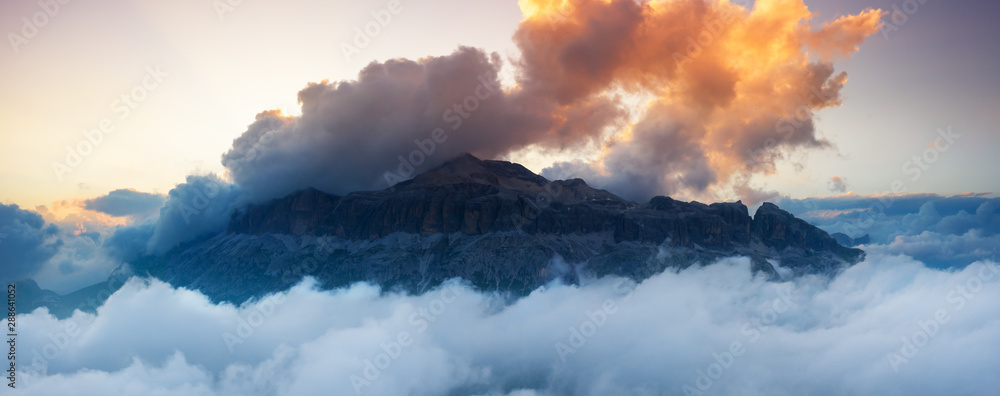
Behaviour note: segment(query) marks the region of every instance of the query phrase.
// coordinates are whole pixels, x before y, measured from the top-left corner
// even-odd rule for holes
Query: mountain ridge
[[[179,246],[163,255],[147,255],[124,265],[107,281],[64,296],[38,289],[27,306],[48,306],[53,314],[68,316],[76,306],[92,310],[123,283],[123,273],[160,278],[176,287],[196,288],[214,300],[237,303],[289,288],[306,276],[315,277],[323,288],[337,288],[361,281],[377,284],[386,289],[418,294],[454,277],[464,279],[478,289],[523,295],[557,278],[569,283],[578,283],[582,274],[629,277],[637,282],[670,268],[679,269],[732,256],[750,257],[752,271],[773,279],[815,273],[830,273],[863,260],[864,251],[843,246],[832,236],[770,203],[761,204],[752,218],[743,202],[716,203],[682,202],[662,195],[640,204],[592,187],[581,179],[549,181],[518,164],[502,161],[482,160],[468,153],[384,190],[355,192],[341,196],[307,188],[268,202],[247,206],[233,214],[223,232]],[[784,268],[779,276],[778,263]]]
[[[451,278],[464,278],[480,289],[524,294],[555,278],[577,283],[580,269],[597,276],[616,275],[640,280],[651,275],[639,273],[709,263],[723,257],[744,256],[752,258],[753,270],[777,279],[778,272],[772,263],[779,261],[795,275],[826,272],[861,261],[863,251],[844,247],[823,231],[770,204],[763,204],[752,218],[743,202],[705,204],[679,201],[661,196],[641,204],[592,187],[580,179],[550,181],[515,163],[485,160],[466,154],[384,190],[355,192],[340,196],[309,188],[266,203],[245,207],[233,215],[225,231],[209,239],[177,249],[160,259],[136,267],[173,284],[200,289],[213,298],[235,301],[286,288],[306,274],[317,278],[323,287],[332,288],[365,281],[417,293]],[[316,263],[304,267],[306,259]]]

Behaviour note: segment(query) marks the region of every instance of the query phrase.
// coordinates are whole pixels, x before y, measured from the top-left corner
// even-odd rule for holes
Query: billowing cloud
[[[153,215],[162,207],[165,200],[164,195],[139,192],[131,189],[120,189],[109,192],[107,195],[83,201],[86,209],[100,212],[119,217],[130,216],[141,218]]]
[[[753,174],[774,172],[776,161],[786,158],[792,150],[831,147],[815,130],[813,122],[817,110],[841,105],[840,91],[848,79],[845,72],[836,73],[831,61],[849,54],[880,26],[881,11],[871,10],[840,18],[815,29],[808,23],[813,17],[801,0],[758,0],[752,9],[726,1],[661,1],[639,2],[628,0],[582,1],[521,0],[521,6],[527,16],[515,37],[524,55],[521,65],[525,90],[535,89],[567,105],[616,89],[651,98],[641,117],[605,144],[601,158],[590,164],[555,165],[544,173],[553,178],[589,175],[595,184],[640,201],[656,194],[684,193],[692,196],[736,191],[748,199],[761,193],[746,189]]]
[[[168,193],[167,199],[160,211],[159,219],[148,241],[146,253],[161,254],[180,244],[220,232],[224,230],[233,212],[245,202],[243,193],[240,189],[213,174],[201,176],[188,176],[186,182],[178,185]],[[143,234],[146,225],[138,225],[139,229],[121,235],[123,239],[115,240],[120,242],[131,240]]]
[[[132,262],[147,254],[150,240],[157,227],[157,222],[148,221],[142,223],[129,226],[119,227],[106,238],[102,245],[108,255],[122,261],[128,262]]]
[[[412,60],[398,59],[367,65],[353,81],[312,83],[298,94],[303,114],[297,118],[274,111],[261,112],[222,160],[235,182],[254,200],[266,200],[311,186],[334,194],[383,188],[467,151],[483,158],[504,157],[525,148],[558,153],[597,148],[603,153],[597,161],[554,165],[545,175],[562,178],[589,176],[588,181],[639,201],[657,194],[735,192],[752,197],[763,193],[748,188],[750,176],[774,171],[776,162],[795,150],[832,146],[816,132],[812,121],[817,110],[839,105],[847,74],[833,70],[832,61],[851,53],[878,28],[881,11],[870,10],[813,28],[808,23],[813,17],[801,0],[759,0],[752,10],[727,1],[527,0],[519,2],[526,17],[513,37],[522,54],[514,63],[515,85],[502,89],[498,77],[502,66],[498,55],[463,47],[451,55]],[[649,103],[634,109],[629,103]]]
[[[0,279],[9,281],[23,279],[38,271],[41,265],[46,262],[56,254],[61,246],[61,241],[54,237],[60,232],[58,227],[51,225],[47,226],[42,216],[37,213],[22,209],[16,205],[8,205],[0,204],[0,272]]]
[[[420,296],[388,293],[364,284],[331,291],[317,291],[313,282],[305,282],[288,291],[238,306],[214,304],[197,292],[173,288],[158,281],[133,281],[117,292],[95,314],[79,313],[60,321],[41,310],[19,316],[21,363],[19,385],[26,394],[139,395],[402,395],[623,395],[680,394],[829,395],[939,394],[974,395],[1000,387],[994,368],[1000,366],[1000,356],[983,347],[1000,343],[1000,266],[982,261],[959,271],[935,271],[905,257],[870,255],[867,260],[830,278],[806,277],[777,283],[751,277],[749,259],[727,259],[709,266],[663,273],[638,284],[619,278],[594,279],[580,286],[550,285],[516,301],[474,291],[455,281]]]
[[[106,251],[102,249],[101,240],[101,235],[97,233],[91,233],[76,235],[62,233],[58,237],[59,248],[53,256],[40,265],[37,271],[30,276],[41,287],[62,294],[70,293],[106,280],[110,274],[121,262],[109,257]]]
[[[498,77],[501,66],[500,56],[469,48],[460,48],[451,55],[425,58],[418,61],[399,59],[370,64],[359,73],[358,80],[312,84],[300,92],[298,97],[302,107],[302,117],[289,117],[274,111],[263,112],[223,157],[223,162],[237,184],[256,200],[279,197],[296,190],[311,187],[338,194],[361,190],[382,189],[466,152],[486,158],[494,158],[518,148],[542,141],[558,144],[576,141],[583,130],[605,124],[615,117],[617,110],[597,101],[569,109],[559,109],[550,103],[503,90]]]
[[[97,232],[74,233],[72,229],[67,230],[45,221],[42,215],[34,211],[21,209],[16,205],[0,205],[0,281],[7,282],[30,278],[34,280],[43,288],[62,293],[71,292],[104,280],[116,265],[101,249],[101,234]]]

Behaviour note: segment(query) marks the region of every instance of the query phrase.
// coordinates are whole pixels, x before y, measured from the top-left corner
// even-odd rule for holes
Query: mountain
[[[852,238],[846,234],[840,233],[835,233],[830,235],[840,244],[844,246],[850,247],[854,247],[871,243],[870,237],[871,236],[867,234],[861,237],[857,238]]]
[[[24,279],[15,282],[17,290],[17,312],[22,313],[32,312],[39,307],[46,307],[50,313],[59,318],[66,318],[71,316],[74,311],[78,309],[88,312],[94,312],[113,292],[118,290],[125,281],[113,274],[108,281],[98,283],[73,292],[68,294],[62,295],[47,289],[42,289],[33,279]]]
[[[777,261],[793,275],[828,272],[863,259],[863,251],[842,246],[828,234],[767,202],[751,217],[742,202],[706,204],[656,197],[642,205],[590,186],[581,179],[550,181],[515,163],[483,160],[465,154],[437,168],[381,191],[355,192],[340,197],[310,188],[261,205],[247,207],[234,214],[226,231],[204,240],[182,246],[161,257],[148,257],[132,265],[136,273],[147,273],[176,285],[198,289],[214,299],[236,302],[287,288],[309,274],[329,288],[365,281],[400,290],[420,292],[457,276],[479,288],[522,295],[555,278],[577,283],[582,276],[618,275],[642,280],[667,268],[682,268],[732,256],[751,257],[754,271],[777,278]]]

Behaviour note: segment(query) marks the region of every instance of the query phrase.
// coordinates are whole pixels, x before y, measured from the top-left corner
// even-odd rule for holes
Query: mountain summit
[[[247,207],[234,214],[225,233],[176,249],[161,257],[147,258],[135,268],[180,286],[199,289],[216,299],[240,302],[247,298],[287,288],[307,275],[317,278],[324,287],[337,287],[364,281],[413,292],[423,291],[453,277],[466,279],[480,289],[524,294],[557,277],[575,283],[584,272],[595,276],[616,275],[641,280],[663,270],[713,262],[721,257],[750,256],[754,270],[776,278],[778,262],[792,275],[830,271],[862,260],[863,251],[841,246],[825,232],[770,204],[763,204],[752,219],[742,202],[707,204],[656,197],[642,205],[590,186],[581,179],[550,181],[515,163],[482,160],[467,154],[385,190],[334,196],[311,188],[265,204]]]

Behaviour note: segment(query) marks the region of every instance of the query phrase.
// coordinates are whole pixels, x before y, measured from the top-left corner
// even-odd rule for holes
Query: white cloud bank
[[[751,278],[747,259],[728,259],[710,266],[660,274],[638,285],[618,278],[604,278],[579,287],[554,285],[513,302],[473,291],[456,282],[419,296],[380,293],[377,288],[363,284],[337,291],[317,291],[308,280],[287,292],[238,307],[214,304],[198,293],[161,283],[133,281],[109,299],[96,315],[80,313],[59,322],[42,310],[20,316],[18,395],[407,395],[863,395],[984,395],[1000,389],[1000,356],[994,351],[1000,340],[1000,267],[983,261],[959,271],[937,271],[905,257],[874,255],[832,279],[807,277],[780,283]],[[48,364],[44,374],[30,375],[32,363]]]

